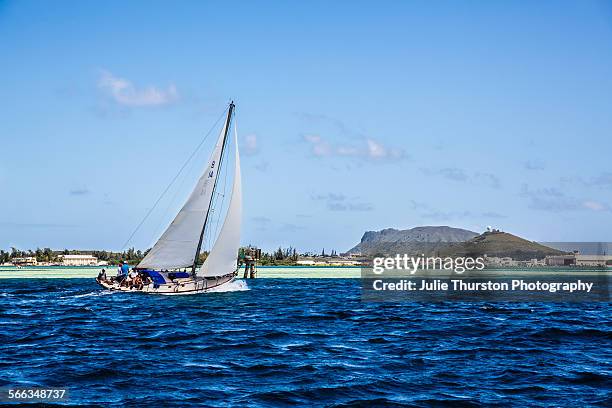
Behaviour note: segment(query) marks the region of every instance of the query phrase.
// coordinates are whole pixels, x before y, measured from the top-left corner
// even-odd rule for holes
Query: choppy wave
[[[244,291],[248,291],[249,288],[246,282],[242,280],[235,280],[228,283],[211,289],[207,292],[211,293],[215,292],[218,293],[229,292]]]
[[[262,279],[236,283],[226,291],[202,295],[169,297],[100,291],[92,280],[42,280],[33,285],[31,280],[3,280],[0,289],[0,387],[17,386],[68,387],[72,404],[115,406],[323,406],[346,407],[377,406],[607,406],[610,402],[610,349],[612,313],[608,304],[474,303],[361,303],[359,281],[334,279]]]
[[[97,297],[110,295],[119,293],[108,290],[97,290],[99,291],[94,291],[81,294],[77,294],[65,296],[61,296],[61,298],[73,298],[92,297]]]

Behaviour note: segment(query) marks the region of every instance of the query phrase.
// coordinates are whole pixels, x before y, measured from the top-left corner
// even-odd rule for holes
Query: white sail
[[[224,223],[215,243],[207,258],[201,268],[197,271],[197,275],[202,277],[221,276],[235,271],[237,267],[237,259],[240,243],[240,235],[242,211],[242,203],[241,180],[240,161],[236,127],[234,127],[235,155],[235,172],[231,198]]]
[[[137,268],[146,268],[159,270],[192,267],[200,236],[211,201],[215,181],[218,175],[218,167],[223,149],[224,137],[228,121],[225,122],[207,166],[206,170],[199,180],[187,201],[172,222],[142,261],[138,264]]]

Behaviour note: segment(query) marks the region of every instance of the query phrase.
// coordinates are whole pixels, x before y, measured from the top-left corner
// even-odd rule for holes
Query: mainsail
[[[205,171],[199,180],[187,201],[172,222],[142,261],[138,264],[137,268],[156,269],[156,270],[186,268],[193,265],[208,211],[211,204],[211,200],[218,172],[226,134],[226,130],[230,123],[229,115],[222,129]]]
[[[197,273],[198,276],[218,276],[235,271],[237,266],[237,258],[240,242],[240,233],[242,210],[242,202],[240,160],[238,148],[237,131],[234,126],[235,156],[235,167],[232,193],[225,220],[221,230],[213,247],[201,268]]]

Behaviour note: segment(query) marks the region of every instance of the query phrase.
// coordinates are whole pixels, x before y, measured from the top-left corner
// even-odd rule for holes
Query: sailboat
[[[198,267],[198,262],[206,232],[211,228],[212,208],[225,151],[228,141],[235,105],[231,102],[227,112],[227,116],[205,170],[185,203],[174,219],[143,259],[125,279],[98,277],[97,282],[106,289],[121,291],[169,295],[196,294],[220,289],[234,280],[237,274],[237,258],[239,250],[242,204],[240,161],[236,127],[234,126],[235,164],[232,192],[224,222],[215,242],[203,264]]]

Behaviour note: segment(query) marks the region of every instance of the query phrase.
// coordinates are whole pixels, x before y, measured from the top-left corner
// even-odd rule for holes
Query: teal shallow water
[[[361,268],[351,267],[258,267],[258,278],[360,278]],[[22,268],[8,267],[0,267],[0,279],[19,278],[95,278],[103,267],[26,267]],[[117,267],[104,267],[112,276],[115,272]]]
[[[361,278],[361,267],[323,267],[279,266],[264,267],[260,266],[258,270],[258,278]],[[103,267],[26,267],[22,268],[8,267],[0,267],[0,279],[12,279],[17,278],[21,279],[34,278],[95,278]],[[602,273],[602,269],[581,269],[573,268],[557,269],[547,268],[537,269],[533,268],[527,269],[495,269],[487,270],[488,273],[497,273],[504,274],[511,271],[513,275],[528,274],[570,274],[574,275],[598,273]],[[116,267],[110,266],[105,268],[110,275],[115,275]],[[612,276],[612,268],[608,268],[605,273]]]

